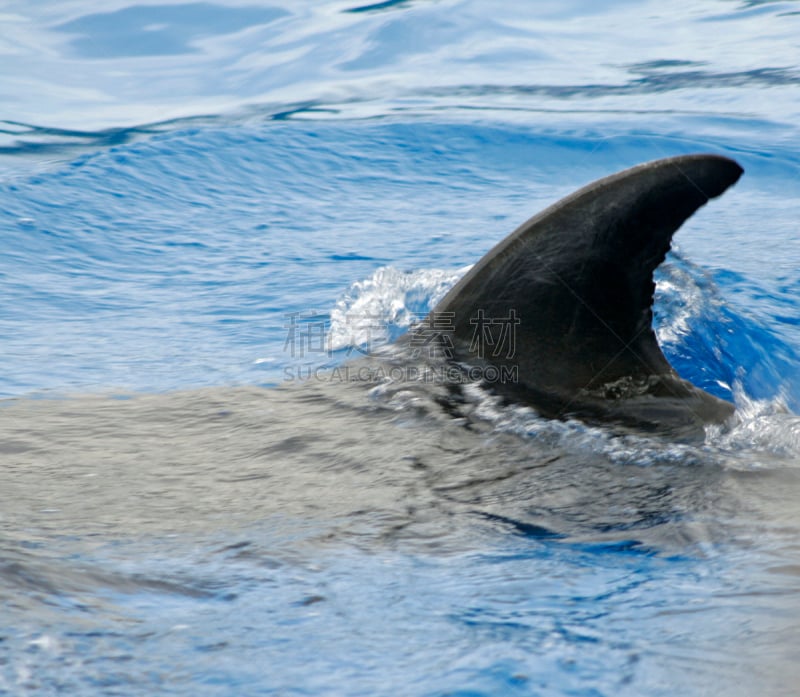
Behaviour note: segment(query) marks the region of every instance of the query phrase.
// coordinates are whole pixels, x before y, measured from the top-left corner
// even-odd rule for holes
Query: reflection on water
[[[79,57],[94,59],[107,59],[138,56],[161,56],[191,53],[201,50],[194,43],[205,38],[240,31],[248,27],[265,25],[290,14],[278,8],[226,7],[209,3],[187,3],[189,4],[145,6],[139,5],[127,7],[111,12],[88,14],[52,27],[53,30],[72,35],[70,46]]]
[[[739,3],[707,4],[690,16],[666,11],[660,3],[543,3],[535,8],[506,0],[488,6],[479,1],[352,3],[299,1],[291,4],[256,6],[232,2],[130,5],[104,10],[56,0],[46,3],[9,3],[4,16],[15,36],[4,52],[4,78],[0,83],[0,96],[8,109],[1,117],[45,127],[91,130],[138,127],[174,118],[233,112],[256,105],[277,112],[281,105],[306,103],[346,112],[349,117],[441,108],[524,111],[526,123],[538,122],[541,111],[697,113],[756,117],[795,124],[798,82],[792,16],[777,4],[754,14]],[[712,33],[724,36],[730,49],[720,50],[706,38]],[[631,52],[625,59],[613,48],[631,43]],[[636,38],[627,35],[631,26],[638,27]]]

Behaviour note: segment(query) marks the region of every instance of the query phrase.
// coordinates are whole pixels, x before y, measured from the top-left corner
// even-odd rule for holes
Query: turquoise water
[[[799,363],[800,221],[800,2],[631,3],[442,1],[128,4],[55,1],[5,4],[0,12],[0,357],[0,694],[573,695],[794,694],[800,662],[800,561],[797,546]],[[666,354],[684,378],[738,404],[741,425],[695,449],[617,441],[608,434],[475,407],[488,431],[457,456],[482,473],[515,461],[514,490],[500,489],[500,475],[431,523],[397,524],[352,478],[408,456],[414,442],[460,439],[451,423],[436,429],[403,413],[380,440],[370,415],[335,432],[336,414],[297,400],[273,415],[260,407],[287,377],[356,355],[372,337],[346,320],[357,312],[403,327],[496,242],[532,214],[589,181],[646,160],[700,150],[727,154],[745,167],[744,179],[686,223],[659,278],[655,325]],[[281,466],[324,470],[350,462],[316,497],[361,502],[336,515],[278,505],[290,485],[299,499],[316,485],[313,476],[288,483]],[[293,315],[332,332],[333,350],[290,355],[286,335]],[[568,486],[524,468],[555,442],[577,462]],[[450,473],[397,499],[424,510],[458,478]],[[272,469],[228,490],[228,480],[261,465]],[[278,422],[283,446],[271,452]],[[316,438],[314,457],[301,453]]]

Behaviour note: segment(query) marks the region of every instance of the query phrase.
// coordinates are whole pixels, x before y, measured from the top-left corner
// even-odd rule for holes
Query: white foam
[[[703,272],[673,253],[672,257],[676,263],[665,263],[660,267],[656,284],[657,302],[656,306],[657,316],[655,331],[660,346],[680,344],[691,331],[693,320],[709,314],[716,299],[715,292],[698,281],[698,276]]]
[[[391,341],[417,321],[421,320],[433,308],[452,286],[470,267],[454,270],[428,269],[411,272],[405,272],[392,267],[380,267],[370,278],[353,283],[336,304],[331,313],[331,320],[328,338],[330,349],[337,350],[353,346],[375,346]]]
[[[800,454],[800,418],[789,410],[784,396],[780,394],[773,398],[760,400],[749,397],[744,391],[741,385],[737,383],[734,387],[734,395],[736,406],[736,420],[733,426],[727,430],[710,428],[706,442],[715,447],[744,455],[740,460],[746,465],[747,461],[759,465],[759,455],[768,456],[772,466],[778,463],[776,459],[785,459],[787,465],[794,466]]]

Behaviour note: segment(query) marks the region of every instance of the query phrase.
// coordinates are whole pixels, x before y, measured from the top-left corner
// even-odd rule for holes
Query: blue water
[[[50,1],[5,3],[0,16],[0,394],[6,406],[49,397],[65,405],[88,395],[171,394],[188,389],[278,385],[299,366],[335,365],[363,346],[364,333],[319,354],[289,355],[286,334],[293,315],[337,329],[337,309],[361,301],[390,322],[396,309],[424,313],[447,278],[468,266],[531,214],[594,179],[657,157],[702,151],[727,154],[745,167],[744,179],[686,223],[659,278],[655,323],[666,354],[681,375],[741,408],[744,431],[708,446],[747,472],[768,469],[778,491],[793,491],[800,453],[793,413],[800,411],[800,127],[800,3],[708,0],[695,4],[467,1],[304,1],[253,5],[224,1],[141,5]],[[27,520],[13,504],[24,464],[9,441],[0,454],[0,694],[583,695],[795,694],[797,655],[800,558],[778,531],[800,529],[791,511],[769,518],[771,489],[753,506],[767,516],[762,526],[655,548],[497,525],[436,554],[411,545],[305,544],[306,532],[286,532],[270,519],[237,522],[237,501],[227,501],[215,527],[164,534],[94,530],[91,516],[68,533],[40,523],[60,461],[41,474],[41,498]],[[620,488],[648,467],[638,450],[626,460]]]

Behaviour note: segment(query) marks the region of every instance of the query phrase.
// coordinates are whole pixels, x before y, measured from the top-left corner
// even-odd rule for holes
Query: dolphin
[[[744,169],[732,159],[712,154],[692,154],[648,162],[591,183],[529,219],[491,249],[443,298],[411,335],[411,344],[429,345],[453,364],[479,366],[482,376],[493,375],[490,387],[508,400],[532,406],[542,416],[561,419],[574,417],[590,423],[609,423],[642,431],[680,435],[701,433],[705,424],[726,422],[735,410],[731,403],[711,395],[678,376],[659,347],[653,328],[654,272],[669,251],[673,234],[697,209],[735,183]]]

